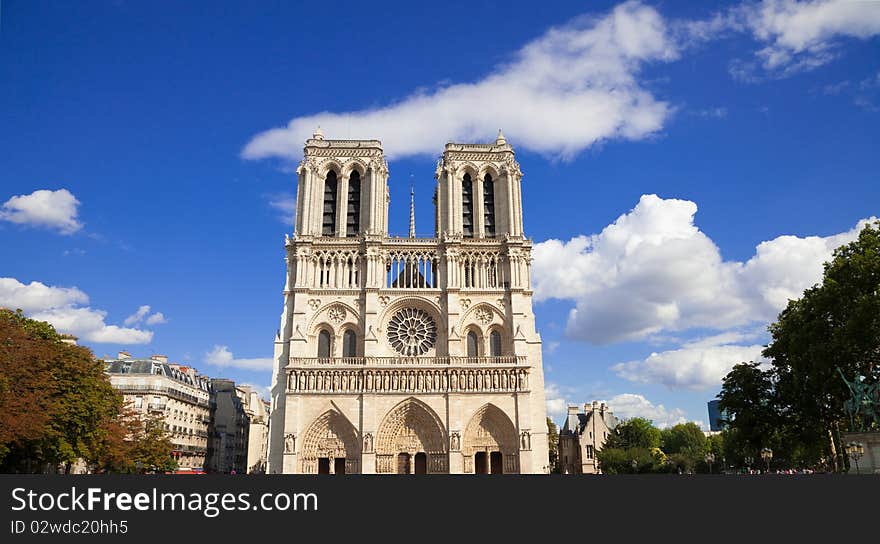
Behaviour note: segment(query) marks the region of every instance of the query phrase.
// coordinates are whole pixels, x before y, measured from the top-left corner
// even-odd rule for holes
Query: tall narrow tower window
[[[343,357],[356,357],[356,335],[354,331],[349,329],[344,333],[343,340]]]
[[[501,352],[501,334],[497,331],[492,331],[489,338],[490,340],[490,355],[493,357],[500,357],[502,353]]]
[[[484,220],[484,228],[485,236],[490,237],[494,237],[496,232],[495,225],[494,185],[491,175],[487,173],[484,178],[483,183]]]
[[[474,233],[473,222],[473,186],[471,178],[469,174],[465,174],[462,183],[462,204],[463,216],[462,220],[463,224],[463,235],[466,237],[473,237]]]
[[[347,222],[346,235],[350,237],[358,236],[360,223],[360,205],[361,183],[359,171],[353,170],[349,178],[347,208]]]
[[[335,172],[331,170],[326,176],[324,188],[322,236],[335,236],[336,220],[337,190],[337,176]]]
[[[466,345],[467,353],[467,357],[478,357],[478,339],[477,334],[473,331],[469,331],[466,338],[467,346]]]
[[[331,351],[331,340],[329,332],[327,330],[323,330],[319,332],[318,341],[318,358],[329,358]]]

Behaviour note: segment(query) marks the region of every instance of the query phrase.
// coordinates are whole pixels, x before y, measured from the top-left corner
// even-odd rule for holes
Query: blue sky
[[[140,357],[159,352],[210,374],[266,387],[272,378],[266,367],[282,306],[284,232],[289,232],[296,166],[304,139],[320,122],[328,138],[379,138],[389,154],[392,232],[407,232],[409,175],[415,176],[417,232],[431,234],[434,162],[447,140],[490,141],[502,127],[522,166],[525,231],[535,242],[535,311],[543,338],[549,406],[556,419],[565,403],[607,399],[621,416],[645,415],[664,425],[690,419],[706,424],[705,402],[715,396],[724,371],[741,359],[757,356],[767,326],[786,301],[817,280],[832,248],[853,238],[861,221],[877,215],[880,201],[880,3],[786,2],[707,4],[688,2],[544,2],[537,12],[533,3],[452,3],[427,11],[411,3],[364,6],[357,3],[273,3],[23,2],[6,0],[0,14],[0,305],[16,306],[76,334],[100,356],[127,349]]]

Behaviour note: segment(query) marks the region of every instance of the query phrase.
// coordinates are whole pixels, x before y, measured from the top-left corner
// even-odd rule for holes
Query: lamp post
[[[768,447],[766,447],[761,450],[760,454],[766,465],[766,469],[769,474],[770,462],[773,456],[773,450]]]
[[[712,472],[712,465],[715,460],[715,456],[713,452],[707,452],[705,455],[704,460],[708,465],[710,475]]]
[[[864,454],[864,445],[859,442],[851,442],[846,445],[846,449],[848,456],[856,463],[857,474],[860,474],[859,466],[858,461]]]

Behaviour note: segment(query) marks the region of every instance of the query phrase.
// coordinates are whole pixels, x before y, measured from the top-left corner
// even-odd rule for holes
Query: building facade
[[[126,352],[119,352],[117,360],[105,360],[105,370],[113,387],[122,393],[127,407],[134,410],[143,417],[156,416],[164,418],[165,429],[172,443],[172,452],[181,470],[201,471],[205,468],[209,429],[211,388],[209,379],[199,374],[191,367],[168,363],[166,356],[155,355],[148,359],[136,359]]]
[[[559,432],[559,450],[558,461],[560,465],[560,472],[564,474],[601,474],[597,454],[602,448],[608,436],[616,426],[618,421],[606,404],[594,401],[583,405],[582,413],[578,405],[569,405],[567,417]]]
[[[491,144],[447,144],[436,169],[434,238],[416,238],[412,208],[409,237],[388,236],[388,169],[379,140],[326,140],[319,130],[306,143],[298,174],[296,222],[293,236],[286,239],[287,272],[281,325],[275,343],[268,462],[269,473],[543,473],[549,470],[540,336],[535,327],[530,280],[531,241],[523,235],[520,167],[502,134]]]
[[[724,422],[727,418],[726,414],[721,411],[719,406],[720,400],[710,400],[707,404],[710,431],[715,432],[721,432],[725,427]]]
[[[236,385],[232,380],[221,378],[213,378],[211,382],[212,395],[211,400],[212,419],[208,432],[209,436],[206,469],[210,472],[243,474],[247,472],[247,458],[249,421]]]
[[[246,449],[246,470],[248,474],[261,474],[266,472],[268,440],[269,406],[259,395],[259,393],[249,386],[237,386],[236,390],[247,418],[248,432],[248,439]]]

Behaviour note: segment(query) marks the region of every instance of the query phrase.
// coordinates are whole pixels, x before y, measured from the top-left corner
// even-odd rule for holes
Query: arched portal
[[[330,409],[315,419],[306,432],[302,443],[301,460],[303,473],[360,473],[359,461],[360,455],[359,442],[355,428],[345,416],[335,409]]]
[[[516,429],[510,419],[503,411],[493,404],[486,404],[477,411],[470,421],[465,432],[462,448],[462,454],[464,458],[464,472],[469,473],[497,474],[502,473],[519,473],[518,444]]]
[[[430,407],[411,396],[397,405],[385,416],[377,432],[376,447],[376,473],[396,473],[404,470],[412,474],[415,469],[429,473],[448,473],[448,455],[446,433],[440,420]]]

